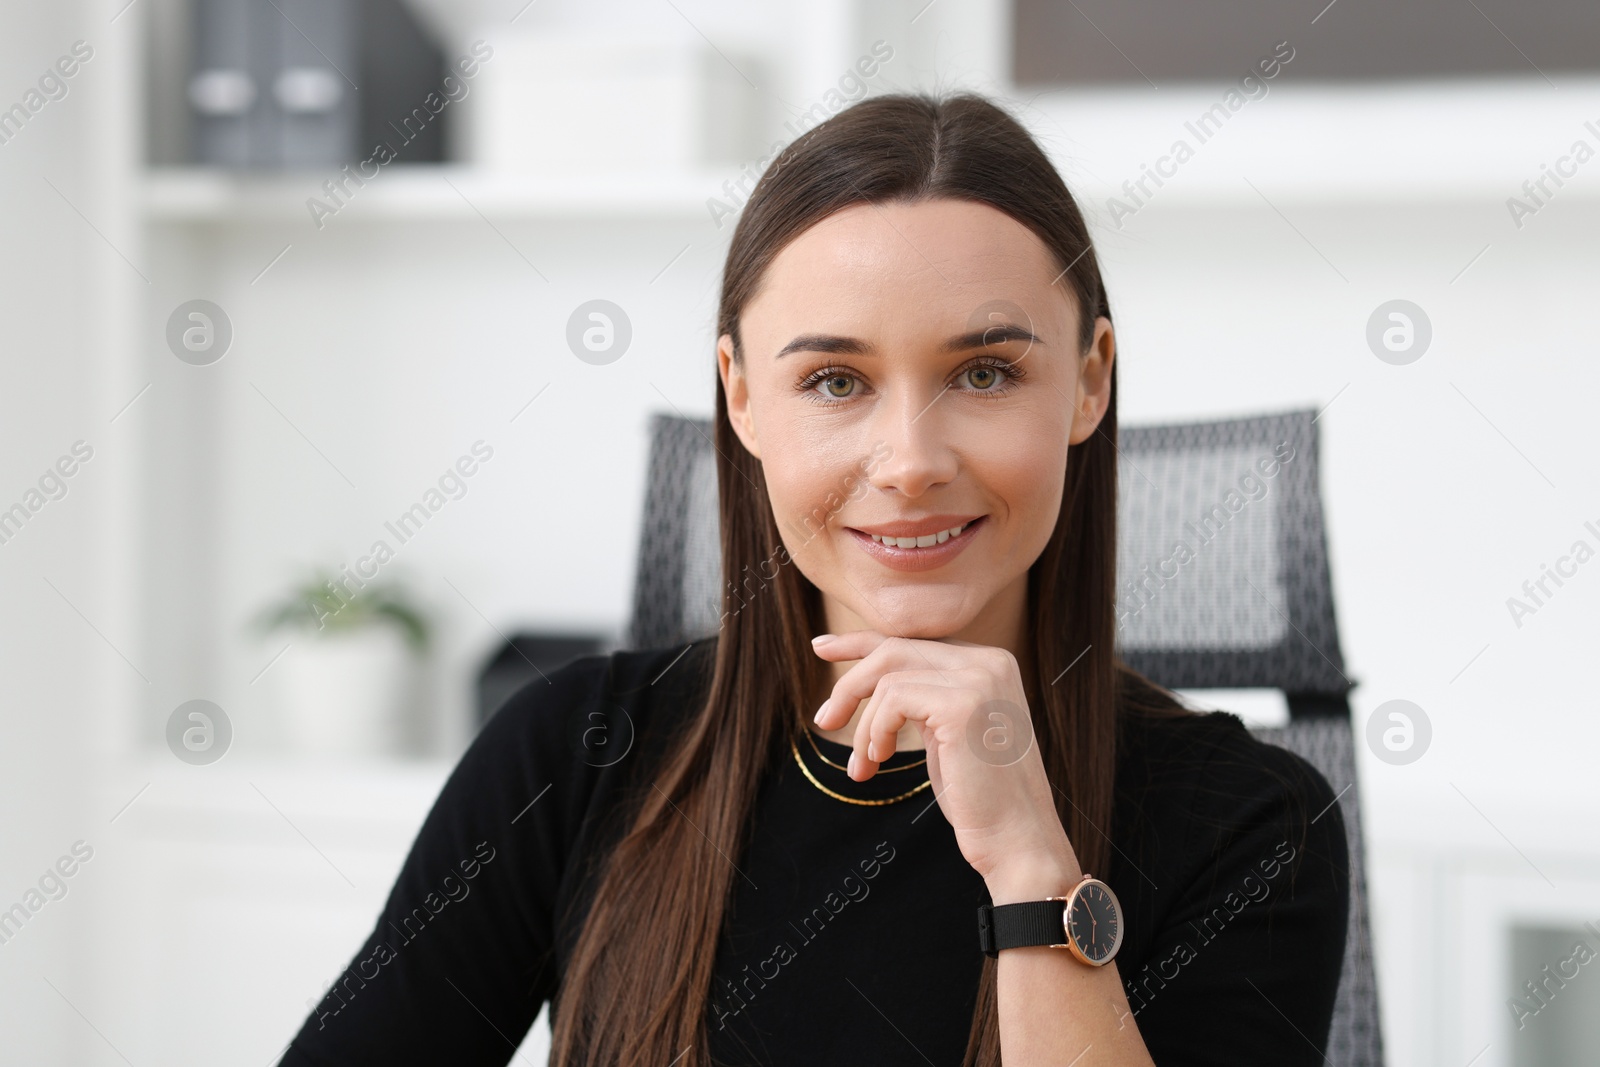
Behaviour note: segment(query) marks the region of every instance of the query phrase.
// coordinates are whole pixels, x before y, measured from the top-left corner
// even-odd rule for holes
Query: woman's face
[[[891,636],[961,639],[1015,647],[1026,604],[1026,573],[1053,534],[1070,449],[1093,433],[1108,404],[1114,345],[1109,320],[1100,317],[1088,355],[1078,352],[1076,304],[1045,244],[1025,226],[987,204],[941,199],[918,203],[860,204],[838,212],[805,231],[778,254],[740,317],[743,364],[733,364],[731,337],[719,339],[719,361],[732,424],[746,448],[762,462],[772,507],[789,557],[824,595],[830,632],[871,627]]]

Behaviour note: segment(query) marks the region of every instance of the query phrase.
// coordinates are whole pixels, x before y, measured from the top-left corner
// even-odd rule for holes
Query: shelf
[[[1218,103],[1216,87],[1172,86],[1160,93],[1137,90],[1055,90],[1037,94],[1024,112],[1077,197],[1098,209],[1111,210],[1110,198],[1132,201],[1124,182],[1138,182],[1153,164],[1168,167],[1168,181],[1146,185],[1143,193],[1170,207],[1207,208],[1282,201],[1369,204],[1467,202],[1500,205],[1580,140],[1600,141],[1600,127],[1583,120],[1600,112],[1600,78],[1565,78],[1560,96],[1536,78],[1413,85],[1337,86],[1286,83],[1261,102],[1248,104],[1202,144],[1189,121]],[[140,202],[147,221],[179,225],[316,224],[308,201],[317,198],[339,210],[321,217],[323,228],[363,222],[628,220],[714,223],[708,200],[743,206],[728,184],[743,173],[735,164],[686,170],[591,174],[576,160],[572,169],[556,173],[498,171],[462,164],[387,164],[338,203],[323,188],[340,171],[331,167],[283,173],[239,173],[204,167],[155,168],[144,172]],[[1589,163],[1556,194],[1564,202],[1593,202],[1600,194]],[[1178,139],[1192,142],[1194,162],[1160,163]]]
[[[145,172],[141,193],[142,212],[148,221],[178,224],[316,223],[309,201],[315,198],[339,210],[319,216],[323,228],[366,221],[494,220],[499,221],[595,218],[664,221],[711,221],[707,199],[727,197],[722,184],[737,173],[734,168],[677,173],[592,174],[575,171],[552,175],[495,173],[461,165],[393,164],[382,167],[361,186],[346,178],[342,205],[335,204],[323,187],[341,173],[335,168],[278,173],[238,174],[214,168],[157,168]]]
[[[1342,205],[1397,205],[1478,204],[1504,212],[1507,197],[1524,195],[1523,182],[1540,179],[1543,165],[1556,165],[1581,139],[1593,150],[1600,136],[1600,77],[1562,75],[1559,92],[1539,77],[1351,84],[1297,83],[1288,70],[1265,98],[1241,103],[1231,112],[1221,105],[1228,85],[1173,84],[1160,89],[1062,89],[1037,92],[1022,112],[1077,196],[1107,215],[1114,196],[1128,209],[1148,202],[1165,207],[1265,206],[1290,202]],[[1568,178],[1553,197],[1564,204],[1593,203],[1600,195],[1600,163],[1567,160]],[[1197,129],[1196,121],[1209,114],[1212,124]],[[1178,142],[1190,153],[1179,158]]]
[[[126,765],[116,779],[100,785],[98,803],[118,818],[119,824],[159,826],[177,817],[196,816],[217,827],[236,817],[263,816],[269,821],[286,816],[354,822],[400,822],[413,828],[429,807],[456,763],[439,759],[245,757],[233,752],[213,765],[198,766],[182,764],[163,752],[144,756]]]

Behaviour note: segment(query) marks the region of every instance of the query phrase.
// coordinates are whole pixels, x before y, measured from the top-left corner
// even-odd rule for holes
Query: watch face
[[[1065,918],[1068,934],[1078,949],[1091,963],[1102,964],[1109,961],[1121,944],[1122,930],[1118,902],[1108,886],[1096,879],[1085,883],[1077,892]]]

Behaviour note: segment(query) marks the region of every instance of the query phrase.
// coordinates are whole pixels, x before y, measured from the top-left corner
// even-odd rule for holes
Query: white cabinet
[[[1596,855],[1598,813],[1568,807],[1558,820],[1509,796],[1484,793],[1455,806],[1422,797],[1379,794],[1373,798],[1377,823],[1383,821],[1385,807],[1406,809],[1408,825],[1432,830],[1432,837],[1418,839],[1411,832],[1370,845],[1369,885],[1388,1064],[1443,1067],[1541,1067],[1593,1062],[1600,1023],[1600,935],[1584,929],[1587,922],[1600,931],[1600,859]],[[1544,980],[1543,966],[1557,967],[1580,937],[1596,955],[1592,962],[1568,968],[1565,986],[1551,982],[1543,1010],[1519,1022],[1508,1001],[1515,995],[1528,999],[1523,982]]]
[[[132,1062],[202,1067],[223,1063],[268,1064],[275,1061],[331,982],[341,973],[372,927],[407,850],[451,767],[446,762],[296,765],[235,761],[231,755],[215,765],[187,768],[165,757],[137,769],[150,785],[91,842],[96,854],[84,873],[94,875],[98,917],[93,952],[100,1028]],[[114,813],[140,786],[122,775],[102,789],[100,808]],[[543,1018],[534,1024],[521,1062],[542,1063],[549,1044]]]

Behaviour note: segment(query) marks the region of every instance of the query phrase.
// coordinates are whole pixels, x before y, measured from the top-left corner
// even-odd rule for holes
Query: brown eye
[[[995,368],[988,366],[980,366],[969,369],[968,374],[970,383],[977,389],[986,391],[994,385],[997,378],[997,373]]]

